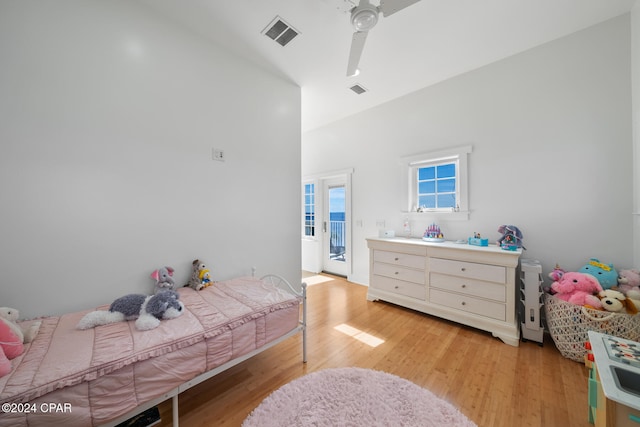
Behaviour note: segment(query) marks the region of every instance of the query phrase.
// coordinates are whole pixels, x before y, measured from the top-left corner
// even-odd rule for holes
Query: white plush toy
[[[138,330],[148,330],[153,329],[160,325],[160,320],[165,319],[172,319],[179,316],[183,313],[184,305],[179,299],[178,292],[166,290],[158,293],[152,296],[148,296],[140,294],[132,294],[121,297],[115,300],[111,305],[108,311],[103,310],[99,310],[87,313],[80,321],[77,326],[78,329],[87,329],[102,325],[136,319],[135,325]]]
[[[24,343],[29,343],[33,341],[39,330],[42,321],[36,321],[26,325],[26,326],[19,325],[16,323],[19,318],[19,312],[17,309],[6,307],[0,307],[0,318],[4,319],[6,324],[8,325],[17,337],[19,337],[20,341]]]

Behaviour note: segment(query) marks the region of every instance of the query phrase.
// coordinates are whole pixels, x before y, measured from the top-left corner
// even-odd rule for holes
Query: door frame
[[[329,222],[329,218],[325,218],[325,196],[324,192],[325,182],[333,179],[342,178],[345,184],[345,224],[346,228],[345,237],[346,242],[345,259],[346,276],[348,280],[352,273],[352,189],[352,176],[354,168],[345,169],[310,175],[303,177],[302,184],[314,182],[316,191],[315,198],[316,204],[315,208],[316,216],[316,232],[314,238],[310,239],[305,237],[302,232],[302,239],[303,243],[302,248],[303,253],[301,258],[315,261],[306,269],[316,273],[324,270],[324,255],[325,233],[320,231],[325,220]]]

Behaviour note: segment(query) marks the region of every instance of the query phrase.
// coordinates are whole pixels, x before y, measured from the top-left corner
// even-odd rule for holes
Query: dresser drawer
[[[382,263],[378,262],[374,262],[373,267],[373,273],[376,275],[385,276],[391,278],[415,283],[424,286],[426,281],[425,278],[425,270],[417,270],[395,265]]]
[[[418,299],[424,301],[426,298],[426,287],[418,284],[394,279],[388,277],[373,275],[371,279],[372,279],[370,286],[373,288]]]
[[[432,288],[439,288],[446,291],[452,291],[468,295],[494,300],[500,302],[506,302],[506,289],[505,285],[493,282],[489,282],[432,272],[429,274],[429,286]]]
[[[506,306],[500,303],[474,298],[474,297],[457,294],[430,288],[429,293],[429,300],[431,303],[483,316],[502,321],[506,320]]]
[[[434,272],[468,278],[499,283],[506,283],[506,268],[501,266],[483,264],[436,258],[429,258],[429,268],[430,272]]]
[[[396,252],[376,250],[374,252],[374,262],[380,262],[412,268],[424,270],[426,265],[426,258],[423,256],[414,255]]]

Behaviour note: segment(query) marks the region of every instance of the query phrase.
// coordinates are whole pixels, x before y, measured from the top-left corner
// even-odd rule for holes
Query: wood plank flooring
[[[308,363],[302,364],[301,335],[296,336],[181,394],[179,399],[180,427],[238,426],[263,399],[278,388],[302,375],[326,368],[354,366],[385,371],[407,379],[427,389],[457,407],[480,427],[587,427],[587,371],[583,365],[562,357],[548,336],[543,347],[531,342],[521,343],[517,348],[505,344],[488,333],[382,302],[366,301],[367,288],[333,276],[330,281],[308,287]],[[160,405],[163,426],[171,426],[171,406],[169,400]],[[355,338],[334,328],[343,324],[363,333]],[[375,338],[384,342],[374,347],[365,341]]]

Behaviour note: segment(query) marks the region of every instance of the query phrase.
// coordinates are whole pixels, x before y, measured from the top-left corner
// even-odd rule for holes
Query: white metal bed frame
[[[303,349],[303,363],[307,363],[307,336],[306,332],[307,320],[307,283],[301,282],[301,292],[294,289],[288,281],[279,275],[273,274],[268,274],[260,278],[266,282],[282,288],[286,285],[286,289],[302,299],[302,309],[301,318],[297,326],[289,332],[282,336],[272,341],[267,343],[263,346],[239,357],[231,360],[209,371],[203,373],[156,398],[142,404],[131,411],[101,426],[102,427],[113,427],[171,398],[172,400],[172,426],[179,427],[178,395],[182,392],[202,382],[207,380],[232,367],[284,341],[302,331]]]

